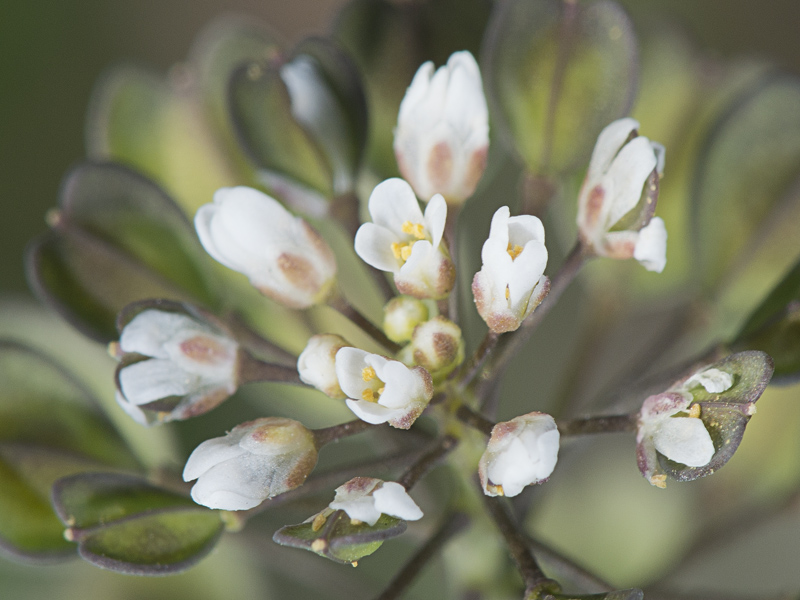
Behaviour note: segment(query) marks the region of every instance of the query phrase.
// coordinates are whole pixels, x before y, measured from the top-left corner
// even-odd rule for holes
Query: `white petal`
[[[192,499],[198,504],[205,506],[212,509],[229,511],[246,510],[256,507],[264,500],[260,498],[253,498],[228,490],[219,490],[202,486],[199,481],[191,490]]]
[[[424,100],[427,94],[431,79],[434,72],[434,65],[430,60],[421,65],[417,71],[400,104],[398,118],[398,129],[407,125],[413,127],[414,123],[410,119],[413,113]]]
[[[639,236],[636,242],[634,249],[633,257],[641,263],[647,270],[661,273],[666,266],[666,254],[667,232],[663,220],[659,217],[653,217],[646,226],[639,231]]]
[[[121,369],[119,376],[120,391],[129,402],[139,405],[147,404],[156,400],[173,396],[182,396],[194,390],[201,381],[198,377],[187,373],[177,368],[173,361],[162,359],[150,359],[129,365]]]
[[[236,457],[245,454],[246,450],[240,447],[238,443],[238,435],[235,439],[228,435],[207,440],[201,443],[192,453],[188,459],[183,472],[183,477],[184,481],[191,481],[198,478],[212,467],[220,463]]]
[[[540,219],[531,215],[519,215],[508,219],[508,230],[509,244],[524,246],[528,241],[535,240],[542,244],[545,244],[545,232],[544,227]]]
[[[147,413],[136,405],[127,401],[121,393],[117,392],[115,394],[115,400],[125,413],[127,414],[137,423],[144,426],[152,426],[156,421],[148,417]]]
[[[657,159],[650,142],[647,138],[640,136],[623,146],[611,164],[603,180],[607,190],[611,190],[607,199],[610,205],[606,222],[606,226],[610,228],[639,203],[645,182],[657,165]]]
[[[398,483],[394,482],[385,482],[383,485],[372,493],[375,503],[376,509],[382,513],[406,520],[417,520],[421,519],[423,515],[422,511],[406,491],[404,487]]]
[[[206,330],[198,322],[183,314],[167,312],[161,310],[149,309],[138,314],[124,327],[120,337],[120,347],[125,352],[136,353],[157,358],[168,358],[168,353],[164,348],[164,344],[183,331],[202,332]]]
[[[351,347],[340,348],[336,355],[335,362],[335,369],[339,384],[342,390],[348,397],[355,398],[360,400],[363,390],[368,387],[363,379],[363,369],[368,366],[366,360],[369,353],[363,350]]]
[[[614,158],[622,147],[632,131],[639,129],[639,123],[631,118],[625,118],[614,121],[604,128],[598,137],[590,162],[587,174],[587,180],[596,184],[602,174],[606,172]]]
[[[404,222],[409,221],[413,223],[423,223],[423,215],[413,190],[407,182],[399,178],[392,178],[384,181],[375,187],[368,201],[368,207],[373,223],[385,227],[391,231],[400,234]]]
[[[714,446],[710,436],[702,420],[698,418],[682,417],[666,418],[655,427],[653,438],[656,449],[662,454],[671,460],[692,467],[704,466],[710,462],[715,452]]]
[[[345,501],[335,501],[330,503],[329,507],[335,510],[344,510],[350,518],[362,521],[372,526],[377,522],[382,512],[375,507],[375,499],[371,496],[361,496],[355,497]]]
[[[363,223],[357,231],[354,243],[355,251],[364,262],[380,270],[390,272],[397,272],[400,266],[392,251],[392,244],[399,241],[399,236],[386,228],[372,223]]]
[[[360,400],[347,399],[346,403],[348,407],[359,419],[371,424],[380,424],[399,417],[403,415],[404,411],[400,409],[387,408],[377,403]]]
[[[442,238],[446,222],[447,214],[447,206],[442,194],[436,194],[431,198],[426,207],[424,215],[424,221],[427,232],[431,237],[431,243],[434,248],[438,248]]]
[[[700,384],[710,393],[721,393],[731,388],[733,384],[733,377],[728,373],[715,368],[711,368],[695,374],[685,384],[687,388],[694,384]]]

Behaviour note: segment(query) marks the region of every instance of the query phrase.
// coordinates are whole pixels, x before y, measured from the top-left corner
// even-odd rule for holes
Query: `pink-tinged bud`
[[[578,225],[580,237],[584,245],[598,255],[618,259],[636,258],[647,270],[661,272],[665,266],[667,233],[662,219],[653,216],[658,195],[658,177],[663,172],[664,147],[637,134],[639,123],[630,117],[612,122],[603,130],[598,138],[578,200]]]
[[[440,299],[447,296],[455,284],[455,268],[443,239],[447,213],[447,205],[441,195],[433,196],[423,213],[410,185],[402,179],[391,178],[376,186],[369,199],[368,207],[373,222],[363,224],[355,234],[355,252],[368,264],[380,270],[393,273],[396,286],[401,293],[418,298]]]
[[[464,361],[465,349],[461,329],[453,322],[443,317],[439,316],[417,326],[414,330],[411,342],[408,349],[414,364],[425,368],[437,382],[443,379]]]
[[[205,413],[218,405],[234,393],[237,387],[237,372],[239,360],[239,345],[224,332],[210,323],[184,313],[152,308],[138,313],[122,328],[117,348],[122,362],[118,368],[116,378],[118,390],[117,400],[124,410],[139,422],[145,424],[185,419]]]
[[[544,244],[545,236],[543,225],[537,217],[526,215],[510,217],[509,207],[501,207],[495,213],[492,219],[490,234],[482,249],[482,267],[473,280],[472,289],[478,312],[494,333],[502,333],[516,330],[522,322],[541,302],[549,291],[549,280],[543,274],[547,264],[548,253]]]
[[[395,428],[408,429],[427,406],[433,395],[433,385],[431,375],[422,367],[409,368],[401,362],[355,348],[346,347],[338,351],[336,358],[336,373],[342,390],[348,397],[347,406],[362,420],[372,424],[388,423]]]
[[[479,475],[484,492],[487,496],[516,496],[528,485],[541,483],[550,476],[556,465],[559,447],[560,435],[553,417],[544,413],[533,412],[495,425],[486,449],[479,462]]]
[[[221,188],[214,194],[214,203],[201,206],[195,217],[195,226],[202,245],[213,258],[224,265],[247,276],[255,287],[264,294],[291,308],[303,309],[325,301],[332,291],[336,273],[336,264],[333,252],[321,236],[302,219],[291,214],[277,201],[260,191],[247,187]]]
[[[283,418],[261,418],[235,427],[226,436],[210,439],[199,445],[191,454],[182,473],[185,481],[197,480],[191,491],[192,497],[197,503],[212,508],[232,511],[252,509],[266,499],[299,487],[315,467],[318,455],[313,433],[297,421]]]
[[[340,388],[335,368],[336,353],[342,348],[351,346],[347,341],[337,335],[331,334],[319,334],[311,337],[306,347],[298,358],[297,367],[300,378],[303,382],[316,388],[332,398],[343,399],[347,397]]]
[[[413,79],[400,106],[394,145],[395,154],[401,174],[412,186],[417,195],[424,200],[440,193],[448,203],[460,204],[472,195],[485,169],[489,140],[488,112],[479,68],[473,56],[467,50],[452,54],[447,64],[434,72],[433,62],[426,62],[420,67]]]

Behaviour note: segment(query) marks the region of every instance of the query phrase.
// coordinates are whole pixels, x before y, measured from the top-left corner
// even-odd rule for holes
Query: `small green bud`
[[[439,316],[417,326],[414,330],[410,346],[410,350],[415,364],[424,368],[430,372],[435,381],[440,381],[464,361],[464,343],[461,330],[454,322]]]
[[[424,302],[409,296],[399,296],[389,301],[384,308],[383,329],[389,339],[397,343],[402,343],[411,340],[414,329],[421,323],[429,319],[429,310]]]

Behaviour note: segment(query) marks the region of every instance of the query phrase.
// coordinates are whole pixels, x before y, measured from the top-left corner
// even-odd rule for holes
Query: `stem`
[[[557,593],[560,589],[557,583],[544,575],[529,548],[527,541],[521,532],[521,528],[512,518],[507,506],[501,498],[485,496],[481,489],[480,494],[484,499],[488,511],[505,540],[510,554],[523,578],[525,585],[525,600],[538,600],[542,597],[542,593]]]
[[[374,325],[362,314],[356,309],[339,293],[337,296],[330,300],[329,306],[344,316],[370,336],[378,343],[383,346],[393,354],[397,353],[401,348],[401,346],[393,342],[386,336],[384,332]]]
[[[457,273],[459,260],[458,251],[458,238],[456,225],[461,209],[460,205],[448,206],[448,212],[443,236],[447,243],[451,258]],[[445,316],[453,322],[458,322],[458,294],[459,290],[458,279],[448,297],[447,310]]]
[[[563,576],[586,592],[595,593],[614,591],[616,588],[598,576],[585,569],[546,544],[530,536],[526,536],[528,543],[536,555],[541,557]]]
[[[456,412],[456,417],[461,421],[488,436],[491,436],[495,423],[486,418],[482,415],[462,404]]]
[[[501,339],[492,357],[481,378],[485,382],[489,382],[501,376],[511,360],[528,340],[541,322],[573,280],[583,265],[590,256],[581,243],[577,242],[565,259],[559,270],[552,279],[549,293],[538,307],[525,320],[517,331],[509,333]]]
[[[242,315],[236,312],[232,312],[226,316],[225,322],[231,330],[234,335],[242,344],[259,352],[262,352],[275,360],[289,364],[296,364],[297,356],[276,345],[263,337],[250,328],[249,324],[245,321]]]
[[[314,437],[317,448],[321,448],[327,444],[333,442],[358,434],[372,427],[381,427],[375,426],[359,419],[354,420],[326,428],[313,430]]]
[[[254,357],[245,350],[240,349],[237,358],[238,363],[236,377],[238,383],[241,384],[261,382],[279,382],[300,385],[307,385],[301,381],[296,367],[264,362]]]
[[[521,213],[538,216],[542,216],[548,205],[555,196],[557,189],[555,183],[546,177],[535,175],[531,173],[524,172],[522,182],[522,202]]]
[[[593,417],[568,420],[562,420],[557,422],[559,432],[563,436],[576,436],[601,433],[610,433],[635,432],[637,427],[638,413],[630,413],[632,414]]]
[[[351,190],[332,198],[329,210],[330,217],[341,223],[347,232],[353,237],[360,226],[359,211],[360,205],[360,201],[355,192]]]
[[[460,374],[460,387],[464,388],[470,383],[479,372],[495,347],[499,339],[499,334],[488,330],[480,345],[472,356],[469,362],[464,365],[458,373]]]
[[[445,544],[464,529],[470,520],[464,513],[454,513],[449,516],[436,532],[417,552],[404,566],[384,591],[376,600],[394,600],[400,597],[413,582],[416,577],[428,563]]]
[[[418,459],[397,481],[399,483],[409,490],[441,460],[446,455],[457,446],[458,440],[451,436],[444,436],[436,443],[432,449]]]

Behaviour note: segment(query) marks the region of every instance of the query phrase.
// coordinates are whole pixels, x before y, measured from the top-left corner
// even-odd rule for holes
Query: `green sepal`
[[[369,107],[369,139],[367,159],[371,167],[382,177],[390,177],[398,174],[393,149],[393,131],[396,126],[400,103],[418,68],[427,60],[432,60],[437,67],[445,64],[454,51],[469,50],[477,58],[485,24],[491,11],[492,3],[488,0],[434,0],[418,3],[399,3],[386,0],[355,0],[347,5],[339,14],[334,25],[334,36],[352,56],[363,76]]]
[[[108,342],[116,337],[114,323],[118,310],[136,300],[154,297],[168,297],[198,302],[212,307],[220,304],[210,270],[211,262],[196,237],[192,227],[176,204],[153,182],[123,166],[111,163],[86,163],[75,168],[65,178],[60,192],[59,207],[51,218],[52,231],[32,242],[27,254],[27,267],[29,282],[37,295],[83,333],[99,341]]]
[[[151,484],[139,477],[109,473],[84,473],[60,479],[53,487],[53,504],[60,519],[68,527],[63,536],[78,544],[78,552],[83,559],[100,567],[127,574],[146,575],[164,575],[180,572],[192,566],[210,552],[222,533],[223,523],[219,512],[206,509],[195,504],[191,499]]]
[[[709,463],[700,467],[690,467],[670,460],[658,453],[659,465],[669,477],[679,481],[691,481],[711,474],[726,464],[736,451],[744,434],[745,428],[751,417],[755,412],[755,403],[769,384],[774,368],[772,359],[764,352],[756,351],[746,351],[734,354],[704,368],[716,368],[733,376],[733,386],[722,393],[711,393],[698,383],[688,390],[693,395],[693,404],[699,404],[701,411],[700,417],[710,436],[715,448],[715,452]]]
[[[742,264],[753,252],[751,239],[776,211],[785,209],[783,200],[800,173],[800,80],[768,72],[738,94],[712,126],[695,162],[691,196],[692,241],[698,265],[695,271],[698,281],[711,288],[717,286],[734,266],[743,272]],[[767,236],[761,243],[777,246],[776,250],[770,253],[764,265],[744,275],[757,278],[777,268],[787,268],[795,261],[800,249],[797,236],[779,237]],[[796,210],[791,214],[783,213],[782,218],[796,221]]]
[[[769,354],[775,364],[775,369],[772,384],[790,384],[796,382],[800,374],[800,262],[798,262],[750,316],[731,344],[736,349],[744,348],[761,350]]]
[[[497,6],[487,30],[482,65],[493,122],[510,148],[514,148],[531,172],[541,175],[564,173],[586,162],[601,130],[611,122],[627,114],[635,97],[638,67],[636,39],[629,18],[617,4],[603,0],[588,3],[566,2],[559,0],[513,0]]]
[[[633,589],[619,590],[603,593],[584,595],[556,594],[551,594],[545,597],[557,600],[644,600],[644,593],[641,589],[631,588]]]
[[[0,341],[0,548],[12,556],[26,560],[47,562],[74,554],[74,546],[63,540],[61,527],[50,505],[50,489],[54,481],[69,474],[98,469],[139,470],[139,464],[89,392],[58,365],[36,351],[14,342]]]
[[[407,529],[407,523],[403,520],[388,515],[382,514],[377,522],[371,526],[365,523],[354,525],[344,511],[338,510],[328,516],[324,524],[318,531],[314,531],[311,522],[282,527],[274,534],[273,539],[277,544],[308,550],[339,563],[353,563],[375,552],[385,540],[401,535]]]

